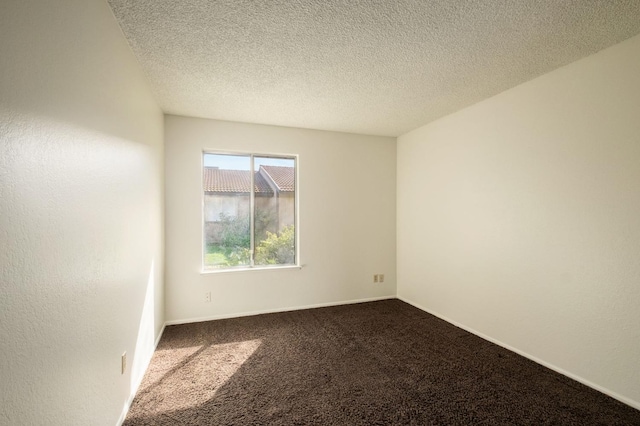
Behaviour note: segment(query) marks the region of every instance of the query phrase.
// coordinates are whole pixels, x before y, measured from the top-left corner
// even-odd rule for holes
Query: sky
[[[204,166],[209,167],[219,167],[220,169],[237,170],[250,170],[250,159],[249,155],[230,155],[212,154],[204,153]],[[254,156],[254,166],[255,170],[258,170],[260,165],[284,166],[293,167],[295,164],[293,159],[277,158]]]

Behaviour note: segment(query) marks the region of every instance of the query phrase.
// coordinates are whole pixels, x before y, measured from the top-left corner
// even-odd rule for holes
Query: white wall
[[[166,167],[166,310],[167,322],[240,315],[247,313],[269,311],[395,295],[395,173],[396,147],[394,138],[378,137],[270,126],[246,124],[173,116],[165,116]],[[246,271],[201,274],[202,227],[201,158],[203,149],[215,150],[299,155],[300,246],[303,269]],[[385,272],[385,284],[374,284],[372,275]],[[208,291],[212,291],[213,301],[205,304],[203,295]]]
[[[0,425],[115,425],[145,367],[163,323],[162,181],[163,171],[163,115],[152,98],[144,78],[105,1],[101,0],[36,1],[11,0],[0,3],[0,298]],[[125,375],[120,375],[120,354],[127,350],[129,367]]]
[[[504,344],[604,390],[640,409],[640,190],[640,36],[636,37],[399,137],[398,142],[398,291],[399,297]]]

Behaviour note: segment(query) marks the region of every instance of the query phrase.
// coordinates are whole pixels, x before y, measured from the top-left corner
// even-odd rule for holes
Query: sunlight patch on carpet
[[[218,390],[228,381],[259,347],[262,343],[261,339],[213,345],[196,346],[162,350],[156,352],[153,368],[149,370],[143,384],[144,388],[140,389],[138,403],[142,404],[156,414],[196,407],[213,398]],[[156,391],[159,387],[165,390],[162,394]],[[132,407],[131,414],[135,418],[135,407]],[[166,389],[171,389],[170,396],[166,393]]]

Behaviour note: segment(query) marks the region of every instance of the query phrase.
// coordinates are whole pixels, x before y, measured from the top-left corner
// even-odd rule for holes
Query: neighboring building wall
[[[205,244],[219,244],[223,242],[224,232],[229,225],[228,221],[241,220],[248,222],[250,217],[250,194],[246,192],[226,192],[238,190],[237,180],[233,184],[234,179],[245,178],[248,183],[249,171],[243,171],[219,169],[215,168],[204,168],[206,191],[204,195],[204,216]],[[261,240],[267,237],[267,232],[278,234],[284,227],[295,224],[295,194],[291,192],[281,192],[278,185],[261,166],[256,175],[256,186],[261,189],[256,191],[254,199],[255,205],[255,220],[256,244]],[[292,166],[288,171],[292,174],[294,170]],[[246,190],[252,186],[247,183]],[[282,185],[291,185],[288,181]]]
[[[289,193],[280,193],[278,201],[278,230],[282,230],[284,227],[295,224],[295,197],[293,193],[287,192]]]
[[[220,222],[221,214],[233,219],[240,217],[244,217],[248,220],[250,209],[250,198],[248,194],[205,194],[204,203],[205,236],[206,244],[219,244],[222,238],[223,224]],[[265,218],[258,225],[261,231],[278,232],[279,222],[276,215],[278,201],[276,197],[259,195],[255,197],[256,210],[264,214],[259,214],[259,218]]]
[[[205,222],[217,222],[221,219],[221,215],[233,218],[248,215],[250,210],[250,199],[249,194],[205,194],[204,199],[204,218]]]

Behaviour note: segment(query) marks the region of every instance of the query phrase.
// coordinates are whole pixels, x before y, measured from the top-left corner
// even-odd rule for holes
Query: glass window
[[[234,268],[247,268],[259,266],[297,265],[296,242],[296,157],[243,154],[203,153],[203,168],[204,270]]]

